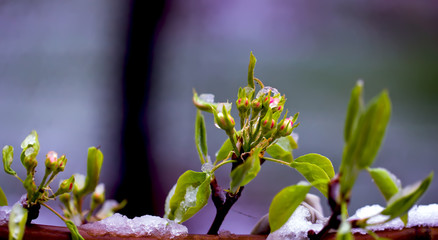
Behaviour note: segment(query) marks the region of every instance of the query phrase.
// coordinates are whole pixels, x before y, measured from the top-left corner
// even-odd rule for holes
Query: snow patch
[[[170,220],[154,216],[147,215],[130,219],[125,216],[118,213],[115,213],[114,215],[100,221],[83,225],[78,228],[86,231],[89,235],[96,236],[111,235],[121,237],[137,237],[150,236],[162,238],[172,238],[187,235],[188,231],[186,227]]]
[[[8,222],[10,213],[12,209],[12,207],[8,206],[0,206],[0,225],[6,225]]]
[[[270,234],[267,239],[270,240],[281,240],[286,239],[301,240],[308,239],[307,235],[308,231],[312,230],[318,233],[323,227],[326,220],[319,220],[313,224],[310,220],[310,213],[308,209],[300,205],[295,211],[286,224],[276,231]],[[408,213],[408,221],[407,228],[416,227],[438,227],[438,204],[432,204],[428,205],[415,205]],[[359,208],[354,215],[348,219],[359,219],[374,216],[367,222],[372,223],[377,223],[382,222],[388,219],[388,216],[378,214],[385,208],[377,204]],[[399,217],[386,223],[374,226],[369,226],[368,229],[373,231],[394,230],[402,230],[405,226]],[[353,229],[352,231],[356,233],[357,232],[365,234],[366,232],[361,229]]]
[[[307,234],[309,230],[314,230],[312,231],[318,232],[322,229],[324,225],[326,220],[317,220],[315,224],[311,222],[311,214],[308,208],[300,205],[295,211],[286,223],[279,229],[268,236],[267,240],[282,240],[286,239],[301,240],[308,239]]]

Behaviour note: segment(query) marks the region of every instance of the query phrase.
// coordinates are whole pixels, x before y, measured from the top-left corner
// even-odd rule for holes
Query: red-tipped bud
[[[227,113],[220,112],[216,114],[215,115],[215,125],[219,128],[227,131],[233,129],[235,125],[235,122],[232,116]]]
[[[233,118],[230,114],[225,105],[222,106],[222,111],[220,112],[214,112],[214,118],[216,127],[217,127],[226,131],[231,131],[234,129],[235,123],[234,119]]]
[[[266,108],[269,108],[270,106],[271,97],[270,96],[270,91],[268,94],[263,97],[262,105]]]
[[[58,166],[57,171],[60,172],[64,171],[67,161],[67,157],[66,159],[65,155],[63,155],[58,159],[57,164]]]
[[[293,129],[293,124],[294,124],[292,119],[294,118],[290,117],[281,121],[278,127],[278,134],[281,136],[287,136],[291,134]]]
[[[245,97],[246,98],[239,98],[236,102],[237,109],[241,112],[243,111],[247,111],[249,108],[249,99]]]
[[[270,120],[272,121],[266,120],[265,119],[262,123],[262,127],[265,129],[270,130],[274,128],[275,126],[275,120],[273,119]]]
[[[46,154],[46,159],[45,164],[46,168],[50,170],[51,171],[55,171],[58,167],[58,154],[56,152],[52,151],[51,151]]]
[[[269,108],[266,114],[263,118],[261,122],[262,127],[262,131],[265,133],[266,133],[272,130],[275,126],[276,122],[273,118],[272,110],[270,109]]]
[[[55,196],[61,195],[65,193],[71,192],[73,189],[74,184],[75,180],[74,176],[72,176],[68,179],[64,180],[61,182],[59,187],[56,193],[55,192]]]

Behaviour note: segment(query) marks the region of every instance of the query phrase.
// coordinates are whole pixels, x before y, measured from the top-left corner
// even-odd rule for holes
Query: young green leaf
[[[309,184],[303,183],[299,183],[299,184],[287,187],[281,190],[273,199],[270,205],[269,212],[269,222],[272,233],[282,227],[288,220],[297,208],[305,198],[307,194],[312,186]]]
[[[208,155],[207,140],[205,124],[204,118],[200,110],[197,111],[197,112],[195,124],[195,142],[201,162],[202,164],[206,163],[205,156],[207,156]]]
[[[286,162],[290,163],[293,161],[293,157],[292,153],[293,149],[297,149],[298,147],[297,143],[295,141],[292,136],[280,137],[276,143],[267,148],[266,152],[272,156],[274,158],[282,160]]]
[[[95,147],[91,147],[88,149],[87,166],[87,174],[84,187],[80,190],[79,195],[79,196],[83,196],[94,191],[98,183],[102,164],[103,162],[103,155],[101,151]]]
[[[238,190],[240,186],[244,186],[250,182],[251,180],[255,178],[260,170],[260,163],[259,154],[261,150],[261,148],[257,148],[252,151],[250,156],[246,159],[244,163],[241,164],[232,171],[230,175],[231,179],[230,186],[230,191],[235,194]]]
[[[294,161],[297,162],[305,162],[313,164],[319,166],[327,175],[331,180],[334,177],[335,173],[333,166],[330,160],[326,157],[322,155],[314,153],[310,153],[299,157]]]
[[[225,142],[223,144],[219,150],[216,154],[216,162],[218,162],[227,159],[232,151],[233,151],[233,147],[229,138],[227,138]]]
[[[386,221],[389,221],[395,218],[405,215],[409,210],[417,201],[423,194],[427,189],[431,182],[433,177],[433,172],[431,172],[428,177],[423,180],[423,181],[416,184],[411,185],[404,188],[392,197],[388,202],[387,207],[380,213],[383,215],[387,215],[391,217]]]
[[[70,231],[72,236],[72,240],[84,240],[84,239],[80,234],[75,224],[70,220],[65,220],[65,223],[67,227]]]
[[[10,213],[8,226],[9,230],[9,239],[12,240],[20,240],[24,237],[25,227],[28,215],[28,210],[23,208],[20,203],[18,203],[13,206],[11,211]]]
[[[383,195],[386,201],[387,201],[399,191],[401,187],[400,181],[391,173],[387,170],[383,168],[368,168],[368,172],[369,172],[373,180],[376,184]]]
[[[0,186],[0,206],[7,206],[8,204],[6,196],[4,192]]]
[[[193,103],[199,110],[204,111],[211,113],[213,113],[213,110],[216,110],[217,108],[218,103],[214,103],[214,95],[212,94],[202,94],[198,96],[197,92],[194,89],[193,92],[193,97],[192,99]]]
[[[250,56],[250,60],[248,68],[248,85],[249,87],[254,89],[255,88],[254,79],[254,70],[256,62],[256,59],[251,50]]]
[[[36,131],[34,129],[23,141],[21,144],[21,148],[24,150],[29,147],[33,147],[37,153],[38,151],[39,153],[40,145],[38,139],[38,135]]]
[[[347,110],[345,123],[344,132],[344,136],[345,142],[348,142],[355,123],[357,119],[357,117],[361,110],[363,106],[362,92],[363,88],[363,83],[360,79],[356,84],[351,93],[351,95]]]
[[[328,195],[328,184],[330,180],[330,178],[324,170],[320,167],[318,165],[307,162],[299,162],[293,161],[290,166],[294,168],[299,172],[316,188],[325,196],[327,197]]]
[[[2,150],[2,158],[4,167],[4,171],[8,174],[12,175],[16,175],[16,173],[11,167],[11,165],[13,161],[13,147],[11,146],[6,145]]]
[[[174,184],[174,185],[168,193],[167,197],[166,195],[165,203],[164,216],[167,217],[170,213],[171,210],[170,205],[170,201],[173,196],[174,195],[177,184]]]
[[[356,165],[361,169],[371,166],[377,154],[384,137],[385,131],[390,118],[391,106],[390,100],[386,91],[383,91],[379,96],[374,98],[368,106],[365,112],[360,117],[354,132],[352,133],[351,140],[347,144],[346,149],[347,147],[346,158],[349,159],[353,159]]]
[[[374,159],[377,154],[383,139],[386,128],[389,121],[391,109],[391,104],[387,92],[383,91],[379,96],[374,98],[368,106],[366,110],[360,115],[356,125],[348,141],[345,145],[340,169],[341,183],[341,193],[344,195],[348,195],[360,171],[368,167],[373,163]]]
[[[176,186],[175,191],[169,202],[169,210],[166,211],[167,213],[165,217],[178,223],[181,223],[187,220],[195,214],[207,204],[209,197],[211,193],[210,184],[210,175],[203,172],[197,172],[189,170],[182,174],[178,180]]]

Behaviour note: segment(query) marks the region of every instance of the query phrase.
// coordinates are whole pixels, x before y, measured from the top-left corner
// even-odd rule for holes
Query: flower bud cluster
[[[232,131],[234,129],[235,123],[234,118],[231,116],[230,111],[231,110],[227,110],[225,105],[222,105],[222,109],[220,112],[216,111],[214,111],[214,115],[215,125],[219,128],[224,130],[228,132],[228,131]]]

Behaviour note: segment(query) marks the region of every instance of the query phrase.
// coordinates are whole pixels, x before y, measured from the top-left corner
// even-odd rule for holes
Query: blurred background
[[[201,167],[194,144],[194,121],[196,112],[191,100],[193,87],[199,93],[215,93],[217,101],[235,101],[238,87],[245,86],[250,50],[257,57],[255,75],[267,85],[278,88],[288,99],[285,106],[291,113],[300,112],[299,147],[294,156],[317,152],[331,158],[335,168],[339,168],[343,145],[343,124],[350,91],[358,79],[364,79],[366,101],[384,89],[389,90],[393,106],[392,116],[385,140],[374,166],[389,168],[406,185],[422,179],[432,170],[437,172],[438,136],[438,4],[430,1],[354,1],[337,0],[332,2],[243,0],[239,1],[144,1],[80,1],[63,2],[47,1],[34,2],[20,1],[1,1],[0,9],[0,145],[13,145],[16,152],[13,167],[22,177],[25,173],[18,159],[21,142],[33,128],[38,132],[41,146],[38,183],[42,177],[44,155],[51,149],[68,156],[68,166],[60,178],[67,178],[74,173],[86,173],[87,147],[100,145],[105,157],[101,177],[107,188],[107,198],[128,199],[128,206],[121,212],[131,217],[147,214],[162,215],[166,195],[181,173],[189,169],[200,171]],[[256,179],[249,184],[221,227],[234,233],[248,233],[259,218],[268,212],[270,202],[278,191],[303,179],[295,170],[267,162]],[[383,199],[367,174],[363,172],[355,186],[350,207],[351,211],[367,204],[385,204]],[[211,203],[185,223],[191,233],[206,233],[216,212]],[[0,176],[0,183],[12,205],[24,192],[20,182],[3,172]],[[212,157],[227,136],[214,126],[212,116],[206,116],[209,151]],[[437,203],[438,182],[435,178],[420,204]],[[37,223],[63,225],[54,215],[43,209]],[[228,184],[229,169],[225,167],[217,172],[218,182],[224,186]],[[324,198],[325,215],[329,214]]]

